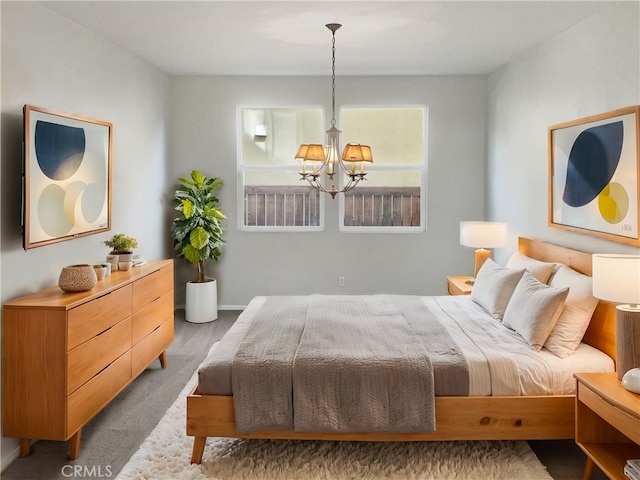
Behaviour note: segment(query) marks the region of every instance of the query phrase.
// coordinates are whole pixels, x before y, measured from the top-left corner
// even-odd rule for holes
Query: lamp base
[[[474,272],[474,277],[477,277],[478,272],[486,260],[491,257],[491,252],[486,249],[480,248],[475,250],[475,254],[474,259],[475,259]]]
[[[630,370],[635,368],[640,367],[640,310],[626,308],[618,306],[616,310],[616,367],[618,379],[622,380],[624,374]]]

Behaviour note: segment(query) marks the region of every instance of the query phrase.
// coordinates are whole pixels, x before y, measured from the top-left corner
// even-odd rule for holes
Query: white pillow
[[[514,252],[507,262],[506,267],[511,268],[520,269],[524,268],[530,272],[537,280],[544,284],[548,284],[552,274],[558,266],[556,263],[543,262],[527,256],[519,252]]]
[[[550,285],[559,288],[568,287],[569,291],[564,308],[555,326],[544,345],[549,350],[560,358],[565,358],[573,353],[581,341],[587,329],[594,311],[598,303],[598,299],[592,295],[592,278],[577,272],[563,264],[551,280]]]
[[[519,270],[511,269],[499,266],[491,259],[487,259],[478,272],[471,294],[471,299],[481,306],[497,319],[501,320],[514,290],[520,279],[525,271],[524,269]]]
[[[554,327],[563,309],[569,288],[555,288],[542,284],[529,273],[525,271],[521,279],[516,287],[504,313],[503,324],[519,333],[536,351],[540,350]]]

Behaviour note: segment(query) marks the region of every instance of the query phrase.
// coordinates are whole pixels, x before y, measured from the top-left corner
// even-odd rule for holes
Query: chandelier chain
[[[332,112],[331,127],[335,127],[336,122],[335,117],[335,49],[336,51],[335,44],[335,30],[332,33]]]

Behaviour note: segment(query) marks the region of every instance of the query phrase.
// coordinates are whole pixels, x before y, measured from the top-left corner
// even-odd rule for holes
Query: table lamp
[[[593,295],[601,299],[622,304],[616,307],[616,357],[618,379],[622,380],[623,386],[634,393],[640,393],[640,255],[606,254],[592,254]]]
[[[507,230],[506,223],[498,222],[472,221],[462,221],[460,224],[460,245],[476,248],[475,253],[474,278],[476,276],[480,268],[487,259],[491,257],[491,252],[486,248],[491,248],[502,247],[506,245]]]

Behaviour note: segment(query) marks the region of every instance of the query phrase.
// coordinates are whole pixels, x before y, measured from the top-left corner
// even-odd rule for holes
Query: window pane
[[[353,231],[373,231],[376,227],[383,231],[417,231],[424,230],[424,202],[427,196],[423,191],[423,180],[426,174],[425,143],[425,107],[376,108],[345,108],[341,110],[343,142],[358,142],[371,145],[374,163],[366,167],[366,180],[344,195],[343,204],[342,228],[357,227]]]
[[[241,164],[246,165],[291,165],[299,145],[303,143],[322,143],[322,112],[321,108],[305,109],[292,109],[282,108],[264,109],[242,108],[241,112],[242,138],[242,153]]]
[[[316,227],[320,225],[320,197],[318,192],[312,189],[306,181],[301,181],[298,173],[294,171],[281,170],[271,171],[246,169],[244,173],[244,226],[276,227]]]
[[[367,180],[361,183],[355,188],[344,195],[344,226],[371,227],[420,227],[421,191],[421,171],[413,171],[370,171],[367,175]]]
[[[240,108],[240,132],[241,148],[239,164],[240,173],[239,200],[242,204],[242,225],[247,227],[294,228],[322,227],[320,194],[312,189],[307,182],[301,181],[298,172],[301,166],[294,158],[300,144],[321,143],[324,135],[322,126],[323,114],[322,108]]]
[[[374,163],[378,165],[418,165],[424,163],[424,127],[423,123],[424,110],[420,108],[345,108],[341,110],[342,120],[342,143],[356,142],[370,145],[373,153]]]

